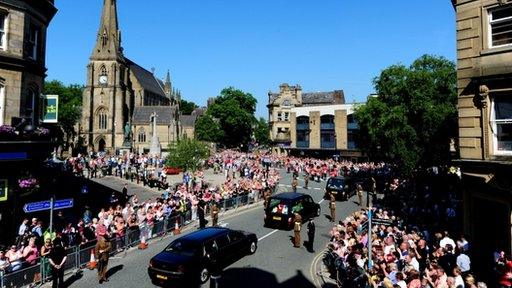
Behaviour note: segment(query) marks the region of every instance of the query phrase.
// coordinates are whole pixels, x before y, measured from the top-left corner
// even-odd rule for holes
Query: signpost
[[[74,201],[73,199],[68,199],[54,200],[53,197],[49,200],[28,203],[23,206],[24,213],[29,213],[43,211],[50,210],[50,222],[49,227],[50,233],[52,233],[53,215],[53,211],[62,209],[71,208],[73,207]]]

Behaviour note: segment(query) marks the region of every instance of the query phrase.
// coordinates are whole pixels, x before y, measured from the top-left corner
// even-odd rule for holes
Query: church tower
[[[81,134],[88,146],[96,151],[103,151],[107,150],[114,151],[122,147],[125,139],[125,126],[129,127],[129,120],[133,109],[134,101],[131,93],[127,92],[129,73],[121,44],[121,33],[118,24],[116,0],[104,0],[102,13],[96,41],[87,66],[87,80],[83,96],[83,100],[81,128]]]

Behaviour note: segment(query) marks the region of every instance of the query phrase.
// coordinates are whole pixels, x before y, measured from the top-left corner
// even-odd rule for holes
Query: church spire
[[[121,31],[119,30],[117,14],[117,7],[116,0],[104,0],[103,8],[96,43],[91,58],[97,60],[124,60],[121,44]]]
[[[173,98],[172,87],[170,72],[169,69],[167,72],[165,81],[164,86],[164,90],[168,97],[171,99]]]

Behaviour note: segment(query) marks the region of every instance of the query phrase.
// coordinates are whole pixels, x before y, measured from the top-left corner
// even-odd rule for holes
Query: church
[[[121,151],[148,152],[152,145],[164,150],[171,144],[179,139],[181,134],[185,136],[181,118],[186,115],[181,116],[180,109],[181,93],[173,87],[169,71],[164,80],[157,78],[153,71],[147,70],[125,56],[121,43],[121,34],[118,21],[116,0],[104,0],[103,8],[99,27],[96,42],[87,67],[87,80],[83,94],[82,118],[79,127],[79,134],[89,151],[117,153]],[[158,139],[157,144],[154,139]]]

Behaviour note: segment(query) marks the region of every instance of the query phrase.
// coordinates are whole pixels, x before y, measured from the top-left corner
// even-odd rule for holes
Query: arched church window
[[[100,76],[105,76],[107,75],[107,71],[105,65],[102,65],[100,68]]]
[[[97,114],[98,120],[98,129],[102,130],[106,130],[107,128],[107,113],[106,109],[100,109]]]
[[[138,137],[138,142],[144,143],[145,141],[146,143],[146,133],[144,128],[142,128],[139,130]]]
[[[102,47],[106,46],[107,45],[108,37],[107,29],[105,26],[101,39]]]

